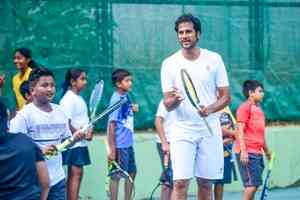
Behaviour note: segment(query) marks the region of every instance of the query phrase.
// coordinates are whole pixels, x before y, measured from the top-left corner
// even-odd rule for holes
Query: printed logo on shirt
[[[28,134],[36,141],[46,141],[50,140],[53,141],[57,141],[61,139],[60,136],[61,135],[67,130],[67,128],[66,124],[39,124],[32,128],[33,130]]]

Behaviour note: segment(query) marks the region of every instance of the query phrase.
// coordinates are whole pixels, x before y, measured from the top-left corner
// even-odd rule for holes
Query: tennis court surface
[[[300,200],[300,185],[295,183],[300,180],[300,153],[299,149],[300,145],[300,141],[299,126],[287,126],[283,127],[267,127],[267,140],[270,147],[276,154],[277,158],[272,172],[271,183],[272,187],[281,188],[279,189],[272,189],[268,196],[270,200]],[[135,183],[135,199],[149,199],[152,190],[158,182],[158,180],[161,170],[155,144],[155,133],[151,131],[139,132],[135,134],[135,152],[138,171]],[[85,168],[85,173],[80,194],[82,200],[95,200],[106,199],[105,185],[106,171],[106,154],[102,136],[97,136],[90,145],[90,151],[93,165]],[[225,186],[225,191],[224,200],[236,200],[241,199],[242,193],[241,183],[238,181]],[[190,200],[195,200],[196,188],[195,181],[192,181],[189,191]],[[157,190],[154,195],[158,200],[159,190]],[[123,191],[120,187],[120,195],[123,196]],[[256,199],[259,199],[260,193],[259,191]]]

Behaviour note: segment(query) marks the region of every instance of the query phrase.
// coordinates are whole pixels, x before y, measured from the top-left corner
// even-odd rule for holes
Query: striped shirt
[[[42,149],[46,147],[46,146],[59,144],[65,138],[71,136],[71,132],[68,124],[68,120],[64,113],[60,108],[59,105],[51,104],[52,110],[51,112],[46,112],[36,107],[32,102],[24,107],[21,111],[17,113],[16,117],[11,120],[10,125],[10,133],[23,133],[27,135],[33,139],[38,146]],[[46,161],[50,178],[50,185],[52,186],[64,179],[65,177],[64,171],[62,165],[62,158],[60,152],[58,155]]]

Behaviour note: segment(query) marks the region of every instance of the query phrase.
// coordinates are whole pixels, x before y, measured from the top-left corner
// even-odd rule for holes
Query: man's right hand
[[[177,88],[173,87],[172,89],[174,90],[170,91],[170,97],[177,103],[182,102],[180,101],[184,100],[184,98],[182,94],[181,93]]]
[[[177,88],[173,87],[171,91],[165,93],[165,98],[164,103],[168,111],[170,111],[177,107],[184,99],[183,95],[180,92]]]

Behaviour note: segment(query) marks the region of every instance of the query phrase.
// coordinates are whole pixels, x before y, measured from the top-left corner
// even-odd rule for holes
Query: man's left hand
[[[211,109],[208,108],[210,107],[206,107],[202,106],[198,109],[198,113],[201,115],[199,116],[206,117],[210,114],[212,113]]]

